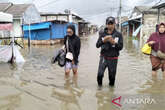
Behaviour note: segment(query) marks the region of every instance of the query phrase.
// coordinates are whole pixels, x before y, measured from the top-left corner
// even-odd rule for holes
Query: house
[[[12,24],[13,20],[13,16],[11,14],[0,12],[0,38],[9,37],[11,36]],[[0,41],[1,43],[1,39]]]
[[[128,17],[127,16],[123,16],[122,18],[121,16],[121,24],[122,22],[121,26],[121,28],[122,26],[121,31],[124,36],[129,36],[128,27],[127,23],[128,24],[126,21],[128,21]],[[119,30],[119,23],[117,25]],[[119,20],[118,19],[118,21],[119,21]],[[125,22],[126,22],[126,23],[125,24]]]
[[[59,13],[49,12],[42,12],[40,13],[41,17],[41,21],[44,22],[44,21],[59,20],[60,21],[61,20],[69,22],[77,23],[83,20],[83,18],[81,17],[76,13],[72,11],[66,9],[63,13]]]
[[[41,12],[40,14],[41,18],[41,22],[51,21],[56,20],[62,21],[69,22],[69,15],[67,14],[62,13],[64,14],[60,13],[56,14],[58,13],[45,12]]]
[[[40,22],[41,19],[40,14],[34,4],[21,4],[5,3],[0,3],[0,11],[3,12],[8,13],[13,15],[13,26],[14,36],[17,37],[21,37],[23,34],[22,28],[22,24],[26,24],[29,23],[27,24],[31,23]]]
[[[137,37],[140,39],[140,45],[141,47],[148,38],[149,38],[150,34],[156,31],[157,19],[157,9],[153,9],[152,7],[144,6],[136,6],[133,11],[131,15],[128,20],[128,21],[123,22],[122,24],[122,28],[125,27],[127,27],[128,36],[132,36]],[[161,13],[160,22],[164,22],[165,17],[165,13]]]
[[[73,12],[69,12],[68,10],[65,10],[65,13],[56,13],[46,12],[42,12],[40,13],[41,17],[41,21],[43,22],[47,21],[51,21],[55,20],[68,22],[71,23],[78,24],[75,26],[79,26],[78,27],[76,31],[77,34],[81,36],[82,34],[83,36],[83,33],[89,34],[89,30],[88,26],[89,22],[87,22],[82,18],[80,16]]]
[[[96,25],[90,25],[90,33],[93,34],[97,32],[98,30],[98,26]]]
[[[164,12],[165,14],[165,10],[162,8],[165,8],[165,3],[162,3],[156,6],[151,7],[154,9],[157,9],[158,12],[157,17],[157,23],[160,23],[160,18],[161,12]]]
[[[82,36],[89,35],[90,33],[90,29],[89,25],[90,23],[84,20],[78,23],[79,29],[79,35]]]
[[[63,39],[66,34],[67,26],[71,23],[69,23],[65,21],[52,20],[54,21],[49,21],[37,23],[34,23],[30,25],[28,24],[24,24],[23,27],[24,34],[24,38],[27,39],[29,38],[31,40],[36,42],[31,44],[51,44],[51,41],[56,41],[60,39]],[[76,24],[72,23],[73,24],[74,24],[76,28],[77,27]],[[41,41],[42,41],[42,43],[37,43]]]

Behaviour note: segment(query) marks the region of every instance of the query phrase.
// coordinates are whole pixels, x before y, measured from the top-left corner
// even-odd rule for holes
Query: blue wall
[[[32,40],[45,40],[56,39],[60,39],[64,38],[65,34],[66,36],[67,27],[69,24],[70,23],[60,24],[52,22],[46,22],[44,23],[37,24],[33,24],[30,26],[32,27],[36,27],[32,29],[31,27],[31,39]],[[29,35],[29,31],[27,29],[29,28],[28,25],[23,25],[24,33],[24,38],[26,38],[27,39]],[[76,32],[78,29],[78,25],[76,24],[74,24],[76,28]],[[51,26],[48,26],[49,25]],[[43,28],[44,27],[46,28]]]
[[[50,40],[50,36],[51,38],[50,33],[50,29],[44,29],[42,30],[32,30],[31,33],[31,40]],[[29,31],[24,31],[24,38],[28,38],[29,34]]]
[[[64,38],[64,37],[66,34],[67,24],[59,24],[53,23],[52,26],[52,39],[55,39]]]

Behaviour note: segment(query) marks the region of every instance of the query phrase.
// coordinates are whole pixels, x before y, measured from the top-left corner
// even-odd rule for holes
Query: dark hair
[[[75,30],[76,32],[75,27],[73,24],[71,24],[67,26],[67,29],[71,29],[73,32],[73,34],[75,34]]]
[[[161,23],[160,22],[159,27],[163,25],[165,28],[165,23]]]

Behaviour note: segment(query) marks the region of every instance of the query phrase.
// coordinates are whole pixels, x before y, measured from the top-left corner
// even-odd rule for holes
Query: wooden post
[[[52,34],[53,36],[52,31],[53,27],[52,29],[53,22],[52,24],[51,22],[50,29],[50,39],[51,41],[53,39]]]

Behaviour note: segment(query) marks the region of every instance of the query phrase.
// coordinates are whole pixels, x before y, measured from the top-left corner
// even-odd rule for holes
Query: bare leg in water
[[[155,77],[157,76],[157,71],[152,71],[152,76]]]
[[[163,77],[165,80],[165,71],[163,71]]]
[[[78,75],[78,69],[77,68],[73,68],[72,70],[73,71],[73,75],[74,79],[77,79]],[[66,69],[65,72],[65,78],[68,79],[70,75],[70,71],[71,71],[70,69]]]
[[[66,69],[65,72],[65,79],[68,79],[70,75],[70,69]]]
[[[72,69],[74,77],[77,77],[78,75],[78,69],[76,68],[74,68]]]

